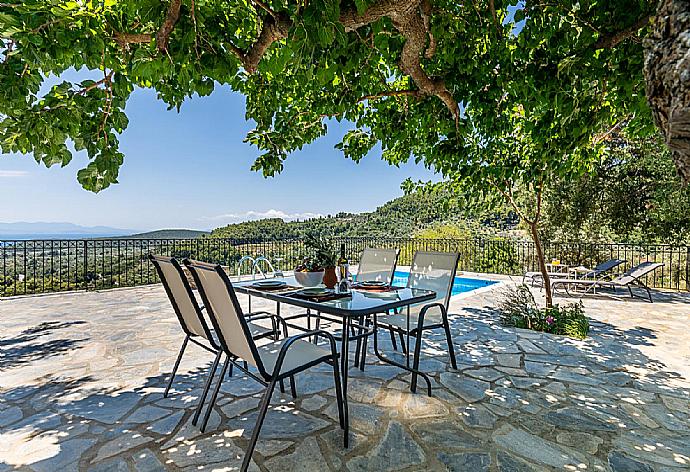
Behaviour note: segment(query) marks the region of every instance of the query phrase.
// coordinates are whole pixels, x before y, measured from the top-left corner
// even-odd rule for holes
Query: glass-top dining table
[[[358,340],[357,352],[355,356],[355,367],[357,365],[361,341],[374,332],[365,321],[372,315],[402,310],[401,317],[407,315],[408,324],[410,323],[409,306],[436,299],[436,293],[430,290],[402,287],[393,287],[388,291],[372,291],[353,288],[346,297],[318,301],[294,296],[301,288],[293,276],[275,278],[251,280],[232,282],[234,289],[249,296],[250,310],[251,312],[251,297],[256,296],[276,302],[277,315],[280,316],[280,304],[288,304],[306,309],[308,313],[282,318],[288,320],[306,316],[308,321],[307,327],[288,322],[289,327],[308,332],[311,327],[310,319],[312,311],[317,313],[317,322],[323,317],[328,320],[337,322],[342,325],[341,335],[335,337],[341,341],[341,370],[343,394],[347,396],[347,387],[349,360],[349,341]],[[268,280],[284,281],[287,286],[281,290],[269,290],[256,286],[254,283]],[[409,357],[406,365],[378,356],[384,361],[407,370],[412,371],[409,365]],[[359,367],[363,369],[363,356]]]

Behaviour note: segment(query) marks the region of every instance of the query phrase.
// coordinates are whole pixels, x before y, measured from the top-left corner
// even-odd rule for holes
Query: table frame
[[[410,305],[426,302],[436,299],[436,292],[418,289],[426,294],[403,300],[397,300],[388,302],[382,301],[381,305],[357,310],[347,310],[330,306],[322,303],[287,296],[290,292],[275,292],[255,289],[250,286],[255,280],[233,282],[233,287],[237,292],[249,295],[249,303],[251,303],[251,297],[255,296],[277,302],[276,315],[280,317],[280,304],[284,303],[309,310],[307,314],[302,316],[309,316],[309,312],[312,310],[341,318],[343,335],[334,337],[341,342],[341,354],[340,359],[341,365],[342,389],[343,397],[347,396],[349,361],[349,342],[367,337],[375,331],[375,325],[369,330],[366,325],[362,325],[361,321],[353,324],[353,321],[365,319],[370,316],[403,307],[407,307],[407,323],[410,324],[410,314],[409,309]],[[407,341],[408,346],[407,353],[408,360],[406,366],[378,354],[378,349],[375,349],[378,358],[387,363],[420,375],[429,383],[428,379],[425,374],[409,366],[409,335]],[[309,330],[289,322],[288,326],[301,331]],[[349,332],[352,327],[359,330],[358,334],[350,337]],[[349,422],[349,414],[346,410],[344,417]],[[355,359],[356,367],[359,359]]]

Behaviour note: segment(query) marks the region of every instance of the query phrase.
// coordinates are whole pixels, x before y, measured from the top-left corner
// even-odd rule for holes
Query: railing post
[[[88,290],[87,272],[88,268],[88,262],[87,241],[85,238],[83,241],[83,274],[84,290]]]
[[[690,246],[687,246],[686,249],[686,278],[685,276],[686,291],[690,292]]]

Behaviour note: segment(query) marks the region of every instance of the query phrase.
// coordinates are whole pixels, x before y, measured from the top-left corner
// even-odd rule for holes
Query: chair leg
[[[417,329],[416,341],[415,342],[413,358],[413,370],[419,370],[419,366],[421,350],[422,339],[423,329]],[[416,372],[412,372],[411,387],[411,392],[416,393],[418,375]]]
[[[448,349],[448,353],[450,358],[452,368],[457,370],[457,365],[456,358],[454,350],[454,346],[447,317],[447,314],[443,318],[443,327],[445,332]]]
[[[354,359],[354,367],[359,367],[360,360],[360,356],[362,345],[362,338],[358,338],[356,344],[355,354]],[[361,326],[363,322],[363,317],[360,316],[357,320],[358,324]],[[362,334],[362,328],[358,328],[358,334]]]
[[[396,351],[397,351],[397,342],[395,337],[395,333],[391,325],[388,328],[393,349]]]
[[[346,419],[345,413],[347,410],[347,398],[343,396],[341,382],[341,378],[338,365],[339,361],[338,357],[336,356],[332,359],[333,365],[333,369],[337,403],[339,416],[339,421],[341,429],[344,431],[344,447],[348,447],[349,423]]]
[[[362,338],[362,348],[360,362],[360,371],[364,371],[365,367],[367,351],[368,347],[368,336],[366,336]],[[369,319],[367,318],[364,323],[365,327],[365,332],[368,328],[369,324]]]
[[[407,349],[405,341],[403,337],[403,333],[402,330],[398,330],[399,337],[400,339],[400,343],[402,348],[403,354],[407,355]]]
[[[285,387],[283,379],[280,379],[279,382],[279,387],[281,394],[284,394],[285,392]]]
[[[219,378],[215,387],[212,395],[200,429],[202,433],[205,432],[206,427],[217,398],[218,394],[229,365],[231,362],[230,356],[228,356],[224,364]]]
[[[256,423],[244,457],[242,465],[240,470],[244,472],[248,469],[254,449],[258,440],[259,434],[269,406],[272,395],[276,382],[275,377],[269,384],[265,392],[259,409]]]
[[[219,351],[216,356],[213,363],[211,368],[205,385],[192,421],[192,424],[196,426],[207,395],[209,390],[219,362],[222,352],[223,351]]]
[[[164,392],[164,398],[167,398],[170,389],[174,380],[174,378],[179,367],[182,358],[189,340],[190,335],[186,335],[173,368],[170,379],[166,388]]]
[[[291,375],[290,378],[290,382],[291,394],[294,399],[298,398],[297,397],[296,387],[296,383],[294,375]]]

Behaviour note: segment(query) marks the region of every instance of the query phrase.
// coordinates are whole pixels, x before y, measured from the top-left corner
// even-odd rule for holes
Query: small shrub
[[[555,305],[549,308],[539,308],[528,286],[523,284],[515,287],[506,289],[499,305],[502,324],[506,326],[528,329],[573,337],[581,340],[587,336],[589,329],[589,324],[584,312],[583,302],[573,303],[563,306]]]

